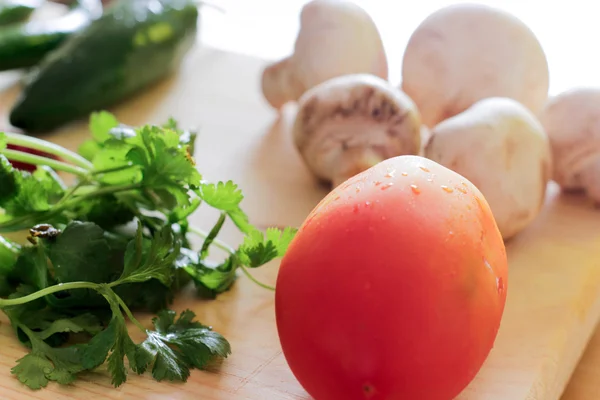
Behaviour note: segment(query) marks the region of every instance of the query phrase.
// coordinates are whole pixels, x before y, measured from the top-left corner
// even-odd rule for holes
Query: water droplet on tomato
[[[502,278],[503,277],[497,277],[496,279],[498,294],[502,294],[504,290],[504,282]]]
[[[484,263],[486,267],[487,268],[488,268],[490,272],[494,273],[494,272],[491,265],[490,264],[487,259],[484,258]]]
[[[393,182],[392,184],[391,182],[381,187],[381,190],[386,190],[393,186]]]
[[[420,165],[420,169],[424,171],[425,172],[430,172],[430,170],[425,167],[421,166]]]
[[[451,188],[447,186],[443,185],[441,186],[442,190],[443,190],[448,193],[453,193],[454,189]]]
[[[402,172],[401,175],[404,176],[408,176],[408,173],[406,172]]]
[[[393,178],[395,175],[396,171],[395,169],[391,169],[390,171],[389,169],[385,176],[385,178]]]
[[[421,192],[417,185],[411,184],[413,185],[410,185],[412,192],[416,194],[420,194]]]
[[[356,193],[359,193],[361,190],[360,186],[356,186]]]
[[[366,208],[367,207],[371,206],[371,202],[370,201],[366,201],[365,204]]]

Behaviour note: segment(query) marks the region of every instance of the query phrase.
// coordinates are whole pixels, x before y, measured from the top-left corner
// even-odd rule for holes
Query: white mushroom
[[[387,80],[388,74],[387,59],[379,32],[372,19],[363,9],[349,1],[337,0],[313,0],[303,7],[300,18],[300,30],[296,39],[294,53],[288,57],[265,68],[262,78],[262,88],[265,98],[273,107],[278,109],[288,102],[298,100],[303,93],[314,86],[334,77],[356,73],[369,73]]]
[[[552,148],[554,163],[553,179],[566,191],[584,191],[600,207],[600,88],[576,88],[563,93],[553,98],[549,101],[541,115],[540,119],[549,137]]]
[[[546,56],[536,36],[522,21],[507,13],[488,6],[472,4],[462,4],[444,8],[434,13],[424,20],[411,36],[404,54],[402,69],[402,88],[415,102],[421,113],[424,124],[430,127],[465,110],[477,101],[489,97],[506,97],[514,99],[527,107],[537,116],[548,98],[549,74]]]
[[[504,239],[509,239],[527,227],[536,218],[544,203],[547,185],[550,179],[552,164],[551,152],[548,138],[541,124],[533,114],[518,102],[505,98],[489,98],[478,102],[464,112],[442,122],[432,129],[432,135],[425,148],[425,156],[461,174],[479,188],[488,202]]]
[[[388,158],[400,155],[417,155],[420,150],[421,127],[420,116],[412,100],[406,95],[383,79],[367,74],[353,74],[331,79],[307,91],[299,100],[299,108],[293,127],[293,135],[296,146],[309,169],[319,178],[336,186],[353,176]]]

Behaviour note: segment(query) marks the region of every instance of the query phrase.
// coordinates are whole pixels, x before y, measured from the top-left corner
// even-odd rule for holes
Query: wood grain
[[[600,213],[578,198],[560,196],[555,186],[550,187],[545,210],[531,227],[508,244],[510,267],[507,307],[495,348],[478,376],[458,399],[464,400],[555,400],[559,398],[600,316]],[[298,226],[327,191],[314,180],[302,164],[291,143],[288,129],[293,107],[287,108],[282,118],[267,107],[259,92],[259,75],[264,64],[261,60],[199,47],[190,55],[177,75],[111,110],[126,124],[162,122],[172,115],[184,126],[197,126],[200,131],[196,155],[199,170],[210,180],[232,179],[240,184],[246,196],[243,205],[253,223],[262,226]],[[188,307],[194,310],[201,320],[224,334],[232,343],[234,354],[215,371],[194,371],[187,384],[156,383],[148,376],[130,376],[129,381],[119,389],[113,389],[102,370],[85,376],[72,387],[62,387],[52,384],[45,390],[34,392],[27,390],[10,375],[10,367],[26,352],[15,339],[5,317],[0,326],[0,397],[4,399],[111,399],[296,400],[310,399],[294,379],[281,353],[274,322],[273,295],[241,277],[233,290],[212,301],[199,301],[189,292],[183,293],[174,304],[176,311]],[[79,122],[45,136],[74,150],[85,137],[85,122]],[[19,88],[6,83],[15,76],[2,78],[6,89],[0,95],[0,127],[7,124],[4,116]],[[277,272],[277,262],[255,272],[257,277],[268,283],[274,283]],[[205,228],[211,227],[215,214],[201,211],[194,216],[195,223]],[[234,245],[241,237],[228,225],[223,236]],[[140,318],[148,324],[150,316]]]

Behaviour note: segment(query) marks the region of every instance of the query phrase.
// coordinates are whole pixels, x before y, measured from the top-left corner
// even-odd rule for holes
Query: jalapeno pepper
[[[93,111],[106,108],[133,95],[166,76],[176,68],[195,41],[197,31],[198,11],[196,0],[118,0],[106,9],[102,17],[94,21],[80,33],[70,38],[57,50],[51,53],[26,80],[26,85],[10,114],[10,124],[29,132],[48,131],[80,117],[86,117]]]

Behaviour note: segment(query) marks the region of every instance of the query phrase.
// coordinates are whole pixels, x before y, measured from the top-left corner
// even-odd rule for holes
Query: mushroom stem
[[[302,84],[298,79],[296,75],[295,69],[291,66],[292,62],[291,57],[287,57],[276,63],[265,68],[262,75],[261,83],[264,96],[268,103],[279,110],[283,105],[300,97],[305,90]]]

